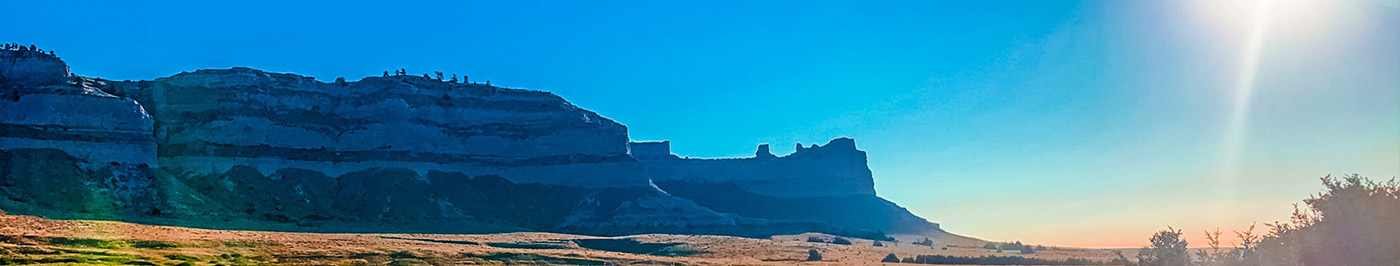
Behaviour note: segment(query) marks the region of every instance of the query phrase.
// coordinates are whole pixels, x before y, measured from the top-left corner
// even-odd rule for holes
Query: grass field
[[[520,233],[465,235],[400,234],[336,234],[211,230],[102,221],[52,220],[28,216],[0,215],[0,265],[502,265],[506,264],[595,265],[880,265],[879,260],[892,253],[902,258],[920,255],[995,256],[1022,256],[1015,252],[983,249],[976,239],[952,238],[926,246],[908,244],[925,238],[911,235],[895,236],[899,241],[882,243],[878,248],[872,240],[852,239],[850,245],[808,242],[809,237],[832,239],[830,235],[810,234],[777,236],[767,239],[701,235],[639,235],[607,238],[549,233]],[[1081,258],[1105,261],[1114,257],[1111,250],[1095,249],[1051,248],[1026,256],[1047,259]],[[817,249],[824,259],[818,262],[805,261],[809,249]]]

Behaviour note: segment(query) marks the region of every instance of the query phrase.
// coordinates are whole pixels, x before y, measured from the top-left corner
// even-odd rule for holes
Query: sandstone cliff
[[[0,210],[57,217],[112,219],[206,227],[314,231],[428,232],[485,232],[535,230],[596,234],[705,233],[753,236],[814,231],[873,236],[881,232],[934,232],[937,227],[876,196],[864,153],[847,138],[780,157],[761,152],[753,159],[682,160],[667,152],[648,155],[644,145],[628,143],[627,127],[549,93],[402,75],[325,83],[308,77],[242,68],[193,71],[150,81],[118,82],[76,76],[57,57],[35,51],[7,50],[0,52],[0,159]],[[734,199],[753,200],[758,206],[735,206]]]

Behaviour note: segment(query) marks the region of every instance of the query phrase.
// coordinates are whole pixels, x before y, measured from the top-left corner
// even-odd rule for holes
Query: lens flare
[[[1255,88],[1255,83],[1259,67],[1260,55],[1264,46],[1269,24],[1269,16],[1274,1],[1262,0],[1255,3],[1251,24],[1248,29],[1248,35],[1243,44],[1240,62],[1233,88],[1233,105],[1223,141],[1225,172],[1226,177],[1221,186],[1226,191],[1231,191],[1239,178],[1243,150],[1247,140],[1249,117],[1250,101]]]

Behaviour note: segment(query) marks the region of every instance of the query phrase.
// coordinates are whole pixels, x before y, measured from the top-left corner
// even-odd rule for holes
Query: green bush
[[[844,245],[851,245],[852,243],[849,239],[842,237],[835,237],[831,243],[835,244]]]
[[[898,263],[901,261],[900,260],[895,254],[891,253],[881,260],[881,262],[890,263]]]
[[[821,261],[822,257],[819,252],[815,249],[809,249],[809,255],[806,260],[807,261]]]

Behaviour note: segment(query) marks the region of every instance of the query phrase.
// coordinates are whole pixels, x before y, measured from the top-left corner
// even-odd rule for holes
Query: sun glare
[[[1238,178],[1238,166],[1246,140],[1250,101],[1255,87],[1255,82],[1259,66],[1260,55],[1265,44],[1265,39],[1269,28],[1271,11],[1275,1],[1267,0],[1259,0],[1248,10],[1252,10],[1251,14],[1245,17],[1250,21],[1247,31],[1247,36],[1243,42],[1233,87],[1233,103],[1224,143],[1228,182],[1223,184],[1228,189],[1232,187]]]

